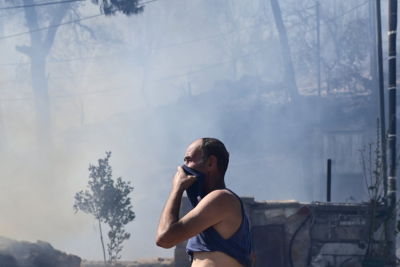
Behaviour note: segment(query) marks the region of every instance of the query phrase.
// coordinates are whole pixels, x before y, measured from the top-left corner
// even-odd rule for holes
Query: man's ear
[[[210,171],[218,170],[217,169],[217,161],[218,161],[216,157],[216,156],[213,155],[211,156],[210,157],[207,164],[208,164],[207,167]]]

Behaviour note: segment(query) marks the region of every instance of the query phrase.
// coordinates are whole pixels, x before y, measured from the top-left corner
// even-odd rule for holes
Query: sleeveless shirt
[[[251,250],[251,237],[249,227],[249,222],[244,210],[243,202],[241,200],[235,193],[228,189],[227,189],[239,199],[241,205],[242,215],[242,221],[241,225],[234,235],[227,239],[224,239],[212,226],[197,235],[189,239],[187,244],[186,251],[188,254],[191,262],[193,259],[193,252],[206,252],[219,251],[224,253],[235,259],[246,267],[251,267],[252,263],[250,256]],[[190,187],[186,191],[192,207],[193,209],[200,202],[203,197],[202,190],[202,185],[204,181],[205,175],[194,170],[184,165],[182,166],[188,174],[197,176],[197,181]]]

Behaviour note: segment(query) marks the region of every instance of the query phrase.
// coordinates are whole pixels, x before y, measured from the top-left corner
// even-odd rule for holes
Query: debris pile
[[[49,243],[41,241],[37,241],[37,243],[32,243],[24,241],[17,241],[4,237],[0,236],[0,266],[5,267],[29,267],[33,266],[60,267],[80,267],[82,259],[74,255],[67,254],[61,251],[54,249]]]

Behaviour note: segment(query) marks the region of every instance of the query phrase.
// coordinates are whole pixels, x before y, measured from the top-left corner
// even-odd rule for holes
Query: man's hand
[[[182,192],[188,188],[197,180],[196,176],[190,175],[187,174],[181,166],[180,167],[179,165],[178,170],[173,180],[173,189],[177,190]]]

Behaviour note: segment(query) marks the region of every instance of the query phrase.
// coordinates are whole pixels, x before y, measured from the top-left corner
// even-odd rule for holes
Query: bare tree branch
[[[67,12],[70,8],[71,7],[71,3],[64,3],[66,4],[61,4],[55,13],[49,25],[57,25],[61,23]],[[57,30],[60,27],[52,27],[48,29],[46,37],[43,43],[43,47],[45,54],[47,54],[52,46]]]
[[[32,52],[32,48],[27,46],[22,46],[16,45],[15,48],[18,52],[20,52],[29,56],[31,56]]]

